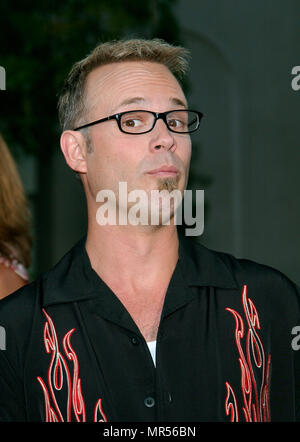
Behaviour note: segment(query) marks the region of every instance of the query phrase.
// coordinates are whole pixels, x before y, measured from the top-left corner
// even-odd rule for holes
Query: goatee
[[[159,178],[158,181],[158,189],[159,191],[166,190],[169,192],[171,192],[176,189],[178,188],[178,178],[176,177],[170,177],[166,178]]]

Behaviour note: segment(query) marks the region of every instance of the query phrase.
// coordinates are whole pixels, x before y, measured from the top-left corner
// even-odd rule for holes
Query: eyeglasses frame
[[[198,130],[203,114],[199,111],[188,109],[177,109],[159,113],[150,111],[143,109],[145,110],[138,110],[126,111],[119,113],[97,120],[90,123],[85,124],[73,129],[75,131],[82,129],[104,122],[111,120],[116,120],[120,131],[126,134],[135,135],[139,135],[147,133],[152,131],[158,119],[162,119],[166,125],[169,130],[174,133],[181,134],[192,133]],[[137,112],[146,112],[151,114],[155,117],[153,123],[152,127],[148,130],[143,132],[133,133],[135,132],[127,132],[122,129],[121,124],[121,119],[122,115],[129,113],[134,113]],[[179,111],[186,111],[193,112],[197,115],[198,119],[198,124],[196,128],[190,131],[186,131],[182,132],[176,131],[169,127],[167,121],[167,115],[174,112],[178,112]]]

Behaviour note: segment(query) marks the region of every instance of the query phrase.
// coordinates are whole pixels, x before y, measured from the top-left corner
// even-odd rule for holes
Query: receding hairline
[[[80,65],[84,70],[88,64],[93,69],[93,64],[106,65],[114,62],[131,61],[144,61],[157,62],[168,67],[175,77],[183,77],[187,72],[189,64],[188,59],[191,53],[186,48],[168,43],[157,38],[151,40],[141,39],[128,39],[114,40],[101,43],[92,50],[88,56],[73,65]]]
[[[90,111],[93,106],[90,106],[88,102],[88,94],[90,99],[92,97],[88,93],[89,88],[88,85],[91,80],[92,74],[97,75],[96,71],[109,66],[126,64],[131,63],[162,66],[173,78],[180,88],[180,90],[182,86],[178,80],[173,74],[167,66],[162,63],[159,63],[155,61],[135,60],[121,60],[118,62],[113,62],[102,65],[96,67],[86,76],[85,81],[83,87],[83,97],[82,97],[85,107],[85,111]],[[143,97],[131,96],[120,103],[119,106],[130,105],[132,101],[143,101],[144,99]],[[174,104],[178,104],[180,106],[186,106],[186,103],[183,103],[181,99],[176,97],[170,97],[170,101]],[[104,82],[111,79],[111,72],[107,71],[109,72],[103,73],[104,77]],[[98,80],[102,77],[99,75]],[[145,72],[141,71],[141,75]]]
[[[181,81],[187,73],[189,68],[189,57],[190,53],[188,49],[168,43],[160,39],[154,39],[150,40],[142,39],[127,39],[125,40],[114,40],[107,42],[101,43],[92,50],[89,55],[74,64],[67,77],[58,104],[60,122],[63,130],[70,129],[73,124],[81,119],[85,110],[86,98],[86,84],[89,74],[99,67],[115,63],[136,62],[142,62],[157,63],[166,67],[179,83],[181,85]],[[81,87],[81,95],[78,93]]]

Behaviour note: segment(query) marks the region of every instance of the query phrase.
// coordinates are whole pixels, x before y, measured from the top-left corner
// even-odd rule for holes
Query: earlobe
[[[83,137],[81,133],[75,131],[67,130],[62,133],[60,140],[60,144],[62,152],[65,158],[66,162],[70,168],[77,172],[84,173],[86,172],[85,146]]]

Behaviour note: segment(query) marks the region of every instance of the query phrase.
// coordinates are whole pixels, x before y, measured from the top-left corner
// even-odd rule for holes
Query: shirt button
[[[131,337],[131,341],[133,345],[138,345],[140,341],[139,342],[139,338],[135,337]]]
[[[153,397],[147,397],[146,399],[145,397],[144,403],[146,407],[151,408],[155,405],[155,401]]]

